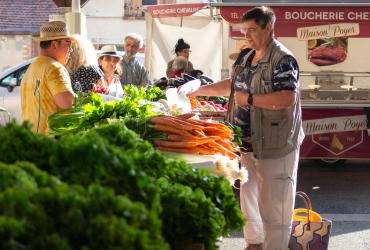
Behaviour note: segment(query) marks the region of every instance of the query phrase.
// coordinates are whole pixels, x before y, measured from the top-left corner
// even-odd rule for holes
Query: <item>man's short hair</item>
[[[259,7],[256,7],[250,10],[249,10],[244,14],[242,18],[242,22],[253,20],[255,21],[255,23],[263,29],[267,26],[268,23],[271,23],[273,27],[276,19],[276,18],[275,14],[271,8],[263,6]]]
[[[127,34],[124,38],[124,42],[125,44],[127,39],[132,39],[136,41],[138,45],[139,50],[141,48],[142,48],[144,43],[143,40],[142,36],[136,33],[131,33]]]

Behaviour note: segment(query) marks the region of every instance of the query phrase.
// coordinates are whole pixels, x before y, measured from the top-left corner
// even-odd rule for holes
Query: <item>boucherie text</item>
[[[319,20],[328,21],[348,20],[357,21],[366,20],[370,20],[370,13],[368,12],[362,12],[352,11],[348,12],[332,11],[286,11],[285,10],[284,15],[285,20],[312,20],[321,21]]]

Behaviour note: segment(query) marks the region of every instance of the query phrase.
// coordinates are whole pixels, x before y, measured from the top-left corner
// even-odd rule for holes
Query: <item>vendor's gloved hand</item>
[[[198,90],[201,85],[201,83],[199,79],[195,79],[195,80],[190,81],[183,85],[178,88],[178,93],[179,95],[194,96],[196,95],[196,91]]]

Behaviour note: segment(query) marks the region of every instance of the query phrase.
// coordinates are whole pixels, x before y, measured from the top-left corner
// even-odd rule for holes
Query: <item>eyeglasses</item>
[[[192,51],[188,49],[185,49],[179,52],[186,53],[191,53]]]
[[[71,40],[69,39],[57,39],[59,40],[54,40],[59,44],[60,44],[64,42],[68,47],[69,51],[71,52],[73,51],[72,44]]]
[[[257,30],[255,28],[251,28],[245,29],[246,28],[241,28],[240,31],[243,35],[246,35],[248,32],[250,34],[255,32]]]
[[[114,63],[118,63],[119,59],[119,58],[111,56],[106,55],[101,58],[105,61],[109,62],[113,61]]]

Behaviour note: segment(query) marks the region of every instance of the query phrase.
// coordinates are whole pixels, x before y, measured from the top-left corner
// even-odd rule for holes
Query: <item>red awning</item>
[[[147,7],[148,12],[150,13],[153,18],[174,17],[189,16],[193,14],[206,6],[208,4],[204,4],[200,3],[202,4],[184,4],[164,5],[155,5]]]

